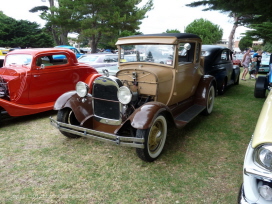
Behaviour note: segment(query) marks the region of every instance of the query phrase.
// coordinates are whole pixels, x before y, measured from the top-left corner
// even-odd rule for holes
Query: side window
[[[221,54],[221,61],[228,61],[229,59],[229,52],[227,50],[223,50]]]
[[[36,59],[36,66],[41,66],[43,65],[44,67],[51,66],[56,66],[65,64],[69,63],[67,61],[67,57],[64,55],[48,55],[46,56],[41,56],[37,58]]]
[[[178,55],[178,59],[179,63],[190,63],[194,61],[195,46],[195,43],[180,43],[179,46]]]

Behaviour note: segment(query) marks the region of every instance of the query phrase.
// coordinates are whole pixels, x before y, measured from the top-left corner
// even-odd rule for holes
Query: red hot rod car
[[[72,51],[67,49],[38,48],[36,49],[26,49],[16,50],[7,54],[5,58],[3,66],[0,70],[0,97],[1,119],[5,116],[20,116],[33,114],[53,109],[54,104],[57,98],[64,93],[73,89],[78,81],[84,81],[88,84],[92,84],[92,81],[97,77],[101,75],[96,70],[89,65],[78,63],[75,55]],[[54,60],[54,55],[64,55],[66,59],[58,60]]]

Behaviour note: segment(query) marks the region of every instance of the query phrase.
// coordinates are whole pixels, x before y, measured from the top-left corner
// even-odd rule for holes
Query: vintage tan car
[[[208,115],[212,112],[214,103],[216,82],[214,77],[209,75],[204,75],[203,64],[203,58],[201,58],[201,45],[202,41],[199,36],[192,34],[180,33],[160,34],[139,35],[119,38],[116,44],[119,50],[119,70],[115,76],[109,76],[106,71],[104,76],[99,77],[91,84],[86,84],[80,81],[76,86],[76,91],[68,92],[64,94],[56,101],[54,109],[58,111],[57,119],[50,118],[51,124],[58,128],[62,134],[70,138],[81,137],[86,137],[97,140],[103,141],[122,146],[127,146],[136,148],[136,153],[142,160],[151,162],[158,158],[162,151],[166,140],[167,133],[167,129],[171,123],[179,128],[183,127],[196,116],[201,113]]]

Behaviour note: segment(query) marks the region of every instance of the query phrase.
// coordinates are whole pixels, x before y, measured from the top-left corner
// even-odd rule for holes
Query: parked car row
[[[66,46],[58,46],[58,48],[38,49],[29,49],[15,50],[7,54],[4,65],[0,70],[0,97],[1,115],[16,116],[36,113],[52,109],[58,110],[58,114],[56,119],[51,118],[51,123],[58,128],[66,137],[87,137],[120,145],[134,147],[139,157],[145,161],[153,161],[159,157],[163,149],[166,139],[168,123],[172,123],[178,128],[183,127],[200,113],[208,115],[212,112],[216,93],[223,94],[227,86],[233,84],[239,84],[240,68],[232,64],[232,53],[228,48],[217,46],[201,45],[201,40],[197,35],[182,33],[184,34],[161,34],[132,36],[121,38],[116,42],[119,54],[84,54],[77,59],[75,51]]]

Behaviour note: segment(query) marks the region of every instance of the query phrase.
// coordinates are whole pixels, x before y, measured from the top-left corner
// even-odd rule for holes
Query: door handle
[[[39,77],[41,75],[34,75],[34,77]]]

